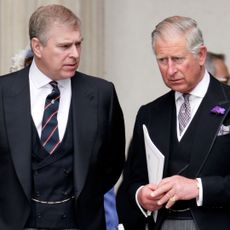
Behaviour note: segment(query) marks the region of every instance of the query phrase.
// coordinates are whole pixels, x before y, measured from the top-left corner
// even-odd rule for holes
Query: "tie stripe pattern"
[[[60,93],[57,82],[53,81],[49,83],[53,88],[51,93],[47,96],[45,104],[43,118],[42,123],[41,142],[43,147],[51,154],[53,153],[60,143],[58,129],[58,124],[57,117],[59,105],[60,95]]]
[[[183,94],[184,101],[180,108],[178,116],[179,126],[180,135],[182,133],[185,127],[186,127],[190,120],[191,116],[191,109],[189,101],[190,94]]]

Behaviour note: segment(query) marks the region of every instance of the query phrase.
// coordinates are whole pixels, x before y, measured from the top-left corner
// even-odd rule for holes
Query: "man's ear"
[[[207,54],[207,49],[205,45],[201,45],[200,48],[198,55],[199,59],[199,62],[202,67],[205,63],[206,58]]]
[[[38,38],[35,38],[35,37],[31,39],[31,47],[35,56],[39,58],[41,58],[41,51],[43,46],[42,45]]]

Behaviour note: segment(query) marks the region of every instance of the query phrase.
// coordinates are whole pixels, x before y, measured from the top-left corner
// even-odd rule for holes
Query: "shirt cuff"
[[[141,211],[142,213],[146,218],[151,215],[151,211],[148,211],[147,209],[147,211],[142,208],[138,201],[137,197],[138,193],[142,187],[143,187],[145,186],[140,186],[137,190],[135,194],[135,198],[137,205]]]
[[[203,204],[203,189],[202,182],[201,178],[196,178],[196,179],[198,183],[198,185],[199,195],[196,199],[197,206],[202,206]]]

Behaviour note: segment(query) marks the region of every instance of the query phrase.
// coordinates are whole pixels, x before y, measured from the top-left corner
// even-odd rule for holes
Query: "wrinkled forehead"
[[[174,50],[174,51],[179,49],[180,50],[186,51],[190,50],[188,48],[186,37],[183,35],[179,36],[181,35],[176,34],[176,35],[171,37],[167,36],[163,37],[159,37],[155,40],[155,44],[154,48],[155,54],[157,54],[159,50]]]
[[[61,37],[70,32],[76,32],[75,34],[77,33],[80,38],[81,36],[81,30],[79,26],[74,24],[64,23],[57,21],[56,22],[52,22],[52,24],[46,28],[45,33],[46,39],[47,41],[50,37],[55,36]]]

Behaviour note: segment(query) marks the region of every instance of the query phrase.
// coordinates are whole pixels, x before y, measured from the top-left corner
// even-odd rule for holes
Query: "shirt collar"
[[[190,94],[196,97],[203,98],[205,95],[208,89],[208,88],[210,81],[210,76],[206,69],[205,72],[203,79],[202,77],[202,79],[196,86],[189,94]],[[177,92],[175,92],[175,97],[176,101],[183,95],[181,94],[183,93],[175,91]]]
[[[52,81],[52,80],[40,71],[35,62],[33,58],[33,60],[29,71],[29,78],[30,80],[37,89],[44,87],[45,87],[50,83],[48,82]],[[58,80],[57,82],[59,87],[64,87],[64,88],[68,87],[71,83],[70,82],[70,78],[66,79]]]

